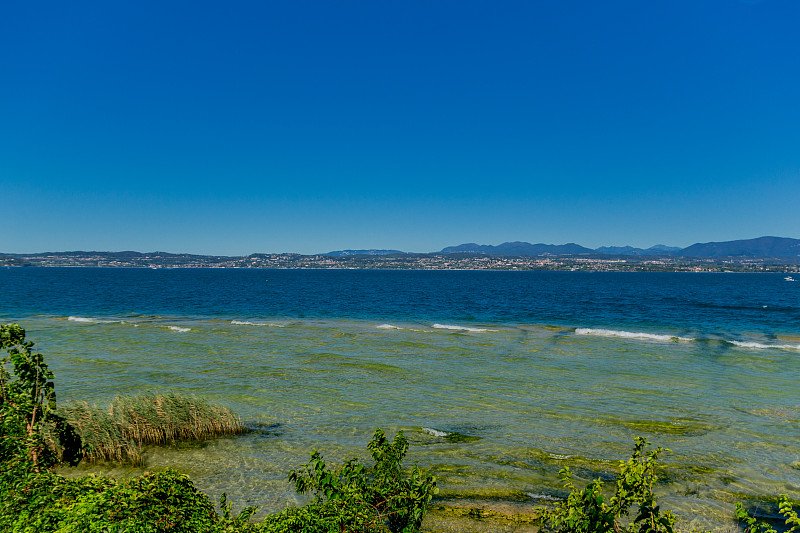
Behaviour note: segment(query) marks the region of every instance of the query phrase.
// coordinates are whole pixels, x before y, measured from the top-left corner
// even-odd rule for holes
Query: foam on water
[[[451,325],[435,323],[432,326],[432,328],[437,329],[442,329],[458,331],[479,332],[492,332],[497,330],[490,329],[484,328],[478,328],[463,326]]]
[[[233,325],[243,325],[256,326],[279,327],[279,328],[286,327],[282,324],[270,322],[250,321],[236,320],[232,320],[231,323]]]
[[[732,340],[727,342],[741,348],[756,349],[770,349],[793,350],[800,350],[800,345],[772,344],[765,344],[757,342],[747,341],[736,341]]]
[[[382,324],[375,327],[378,329],[397,330],[402,330],[403,328],[389,324]]]
[[[82,323],[103,324],[110,324],[117,323],[124,324],[125,322],[121,320],[103,319],[90,317],[70,316],[66,320],[70,321]]]
[[[616,337],[630,339],[636,339],[649,340],[663,342],[671,342],[678,341],[689,342],[696,339],[688,337],[683,337],[672,335],[654,334],[642,332],[633,332],[621,330],[598,329],[592,328],[575,328],[575,335],[599,336],[606,337]]]
[[[173,331],[180,332],[186,332],[191,331],[191,328],[186,328],[175,326],[167,326],[168,329]]]
[[[444,431],[433,429],[435,428],[423,427],[422,426],[421,430],[426,433],[432,436],[437,437],[446,437],[450,434],[449,433]]]

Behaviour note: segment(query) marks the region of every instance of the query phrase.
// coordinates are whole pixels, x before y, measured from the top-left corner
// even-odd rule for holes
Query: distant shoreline
[[[89,268],[199,268],[271,269],[388,270],[541,271],[637,272],[697,272],[800,273],[800,258],[754,258],[750,257],[696,258],[669,256],[551,255],[529,256],[512,256],[462,253],[454,254],[432,253],[426,254],[354,255],[341,256],[286,254],[254,254],[247,256],[209,256],[186,254],[123,252],[57,252],[34,254],[0,254],[0,267]]]

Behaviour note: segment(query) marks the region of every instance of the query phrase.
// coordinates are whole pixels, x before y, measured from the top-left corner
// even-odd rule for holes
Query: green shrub
[[[776,529],[765,522],[759,522],[754,516],[750,516],[744,508],[742,504],[737,502],[735,515],[740,524],[744,524],[743,533],[777,533]],[[788,498],[788,495],[781,495],[778,502],[779,506],[779,512],[785,519],[785,524],[792,527],[787,529],[785,533],[792,533],[800,530],[800,518],[797,513],[793,508]]]
[[[433,476],[423,476],[417,467],[403,474],[401,462],[409,445],[401,433],[391,443],[379,428],[369,445],[376,464],[369,470],[353,459],[337,470],[329,470],[318,453],[313,452],[311,462],[300,471],[289,475],[300,492],[313,491],[317,496],[310,504],[267,516],[260,524],[248,522],[256,508],[250,506],[234,516],[225,494],[220,501],[221,514],[217,514],[206,496],[197,490],[188,477],[173,470],[148,474],[119,481],[95,476],[71,479],[49,472],[32,472],[0,485],[0,527],[12,533],[139,532],[143,533],[214,532],[262,533],[330,533],[346,531],[354,533],[417,532],[431,497],[437,492]]]
[[[44,362],[42,354],[33,351],[34,343],[25,340],[25,330],[17,324],[0,325],[0,349],[6,350],[7,355],[0,359],[0,462],[4,467],[1,476],[11,475],[16,476],[29,470],[38,472],[51,466],[61,460],[76,461],[80,443],[73,430],[62,417],[56,413],[56,398],[53,381],[53,374]]]
[[[172,470],[167,471],[130,478],[122,481],[92,476],[72,480],[49,472],[29,475],[2,492],[0,507],[0,526],[14,533],[43,532],[74,533],[100,531],[156,533],[154,532],[217,532],[221,521],[206,496],[197,490],[187,476]]]
[[[634,455],[626,462],[620,460],[620,473],[616,478],[614,495],[607,501],[602,493],[603,483],[599,478],[591,482],[582,490],[577,489],[572,482],[569,468],[564,468],[560,472],[565,487],[571,491],[568,498],[560,503],[553,509],[542,509],[542,521],[550,530],[566,533],[600,533],[605,532],[672,533],[675,519],[670,511],[661,512],[652,489],[657,479],[655,469],[659,455],[664,451],[661,447],[651,451],[645,450],[650,443],[640,437],[635,439]],[[634,504],[638,506],[638,512],[633,521],[626,525],[622,523]]]
[[[379,529],[380,523],[385,520],[391,532],[412,533],[418,531],[430,500],[438,491],[435,477],[423,474],[416,465],[406,476],[402,471],[402,461],[408,449],[408,441],[400,431],[390,443],[382,429],[377,429],[368,446],[376,465],[369,471],[354,458],[335,470],[329,470],[318,452],[313,452],[309,463],[301,469],[290,472],[289,479],[294,482],[298,493],[314,492],[316,498],[314,504],[322,509],[327,509],[325,505],[344,508],[368,531]]]

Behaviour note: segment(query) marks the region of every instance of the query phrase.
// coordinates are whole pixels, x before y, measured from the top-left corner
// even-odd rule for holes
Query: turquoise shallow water
[[[271,304],[254,280],[281,278],[281,273],[196,272],[126,272],[103,270],[38,269],[32,274],[0,271],[0,320],[21,322],[55,371],[59,402],[81,400],[102,404],[115,396],[149,390],[175,390],[204,396],[235,409],[255,431],[194,446],[148,449],[147,468],[174,466],[190,474],[199,486],[215,496],[225,490],[237,504],[256,504],[268,512],[299,501],[286,480],[288,470],[305,462],[311,449],[318,449],[332,462],[355,456],[366,458],[365,446],[376,426],[391,432],[403,429],[412,442],[409,459],[438,474],[444,494],[510,498],[531,506],[562,495],[556,472],[567,464],[581,479],[610,478],[616,461],[628,457],[637,434],[673,451],[664,459],[670,476],[657,488],[666,505],[683,517],[683,526],[728,529],[735,500],[784,493],[800,500],[800,324],[797,320],[798,291],[776,276],[637,277],[557,277],[470,276],[465,273],[439,277],[401,273],[374,274],[309,272],[288,274]],[[135,471],[106,466],[84,468],[118,475]],[[82,300],[69,292],[84,288]],[[673,301],[677,286],[685,294]],[[447,439],[451,433],[473,438]]]

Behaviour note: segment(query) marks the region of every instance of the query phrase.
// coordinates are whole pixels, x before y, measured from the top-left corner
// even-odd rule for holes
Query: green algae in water
[[[456,432],[452,432],[447,434],[444,439],[451,443],[469,443],[481,440],[481,437],[478,436],[468,435]]]
[[[489,502],[525,502],[529,503],[533,500],[529,494],[521,490],[502,488],[481,488],[477,489],[441,489],[437,496],[437,500],[471,500]]]
[[[662,420],[641,420],[619,421],[618,423],[633,430],[641,433],[679,435],[684,436],[692,436],[701,435],[713,430],[715,426],[711,424],[694,420],[678,419],[664,421]]]
[[[420,428],[420,432],[426,436],[434,437],[432,439],[428,438],[421,441],[421,443],[432,444],[444,442],[453,443],[469,443],[478,441],[482,439],[482,437],[464,434],[456,431],[444,431],[426,427]]]
[[[447,501],[443,502],[436,501],[431,504],[422,526],[422,531],[433,531],[441,533],[536,533],[541,529],[535,522],[539,515],[505,504],[500,504],[483,501],[471,501],[467,500],[462,502]]]

